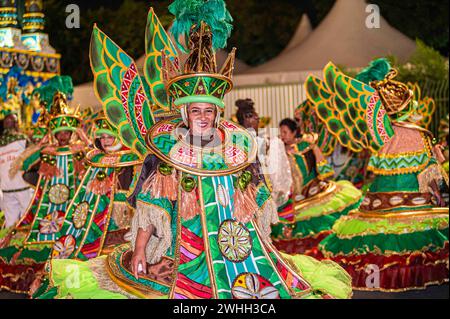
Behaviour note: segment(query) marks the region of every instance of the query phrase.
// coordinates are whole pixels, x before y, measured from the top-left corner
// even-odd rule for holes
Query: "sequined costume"
[[[356,80],[344,74],[330,62],[324,69],[324,82],[312,76],[308,78],[306,85],[308,96],[341,144],[355,151],[369,149],[372,154],[368,167],[376,176],[359,209],[338,220],[333,228],[333,234],[320,243],[320,250],[325,256],[340,263],[353,276],[353,286],[358,289],[369,290],[398,291],[423,287],[448,281],[448,194],[448,176],[434,158],[431,134],[425,127],[433,106],[432,100],[415,96],[414,91],[404,84],[394,80],[396,73],[384,59],[374,61],[364,73],[369,80]]]
[[[243,128],[220,117],[224,107],[223,96],[231,90],[234,49],[219,73],[216,69],[214,50],[224,46],[231,27],[228,23],[231,19],[223,1],[201,1],[194,6],[186,6],[186,1],[174,1],[170,9],[177,17],[172,28],[176,40],[182,34],[187,36],[190,55],[182,71],[178,63],[178,52],[151,9],[147,26],[147,62],[145,78],[139,77],[134,61],[95,26],[91,46],[91,59],[97,92],[102,100],[105,112],[111,123],[118,127],[124,145],[128,145],[145,160],[133,194],[128,200],[137,207],[132,222],[132,238],[130,243],[117,248],[106,258],[99,258],[87,264],[74,262],[69,263],[97,281],[89,290],[67,290],[60,275],[68,261],[53,260],[50,266],[50,285],[42,287],[37,296],[63,298],[69,293],[72,297],[95,296],[116,298],[131,297],[193,299],[231,298],[242,299],[265,298],[345,298],[351,295],[347,274],[333,262],[322,264],[309,257],[284,255],[276,250],[270,242],[270,225],[277,221],[276,209],[256,161],[256,144],[254,138]],[[190,131],[186,104],[201,102],[216,106],[215,133],[207,139],[196,141]],[[130,264],[139,230],[154,227],[155,231],[145,247],[147,265],[142,265],[147,271],[136,278],[131,274]],[[195,14],[180,9],[187,7],[196,10]]]

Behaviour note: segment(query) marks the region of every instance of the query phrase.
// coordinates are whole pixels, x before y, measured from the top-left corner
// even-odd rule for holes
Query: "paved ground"
[[[411,291],[407,292],[399,293],[386,293],[372,292],[354,291],[354,299],[449,299],[449,287],[447,283],[447,285],[437,286],[431,286],[424,290]],[[23,299],[27,298],[26,296],[0,291],[0,299]]]

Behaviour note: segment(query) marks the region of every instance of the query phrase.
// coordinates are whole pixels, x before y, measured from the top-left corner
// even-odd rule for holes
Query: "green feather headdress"
[[[380,58],[375,60],[371,62],[369,66],[361,71],[356,77],[356,79],[366,84],[370,84],[373,81],[379,81],[384,80],[386,76],[389,72],[391,70],[391,66],[388,60],[384,58]]]
[[[63,93],[66,97],[70,97],[73,93],[74,89],[71,76],[55,76],[49,80],[40,87],[33,91],[33,95],[38,94],[41,104],[45,105],[49,112],[53,101],[54,95],[58,92]]]
[[[213,36],[213,49],[215,50],[226,47],[228,38],[231,34],[233,20],[223,0],[175,0],[169,7],[169,11],[176,17],[170,30],[173,35],[178,46],[183,53],[189,53],[188,48],[184,47],[179,41],[180,37],[184,37],[187,44],[192,25],[197,25],[198,28],[201,22],[206,23],[211,29]]]
[[[70,97],[73,93],[73,84],[70,76],[55,76],[40,87],[34,90],[33,93],[39,95],[40,103],[45,106],[50,118],[48,124],[49,128],[53,134],[63,130],[75,131],[77,127],[79,127],[81,122],[77,115],[70,112],[67,103],[67,97]]]

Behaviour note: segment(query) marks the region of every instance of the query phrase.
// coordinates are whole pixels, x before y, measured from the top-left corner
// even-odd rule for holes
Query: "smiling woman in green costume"
[[[245,129],[221,118],[224,107],[223,96],[233,88],[231,80],[234,61],[234,49],[219,73],[216,69],[214,49],[224,47],[231,28],[231,19],[223,1],[173,1],[170,9],[177,17],[172,28],[176,40],[182,34],[186,36],[190,54],[182,72],[176,50],[152,10],[148,16],[147,39],[146,87],[138,75],[135,63],[103,33],[98,28],[94,29],[91,45],[91,59],[97,92],[104,103],[105,112],[112,123],[121,128],[121,139],[145,159],[141,173],[129,202],[137,207],[132,223],[132,243],[116,248],[107,258],[93,260],[88,264],[54,260],[50,265],[50,285],[41,287],[38,294],[41,298],[90,295],[94,297],[101,293],[117,292],[116,297],[127,296],[154,298],[199,299],[232,298],[238,299],[273,298],[347,298],[351,296],[349,276],[334,262],[321,263],[309,257],[284,255],[276,250],[270,240],[270,225],[277,221],[277,212],[256,159],[256,141]],[[67,265],[78,267],[80,271],[96,278],[96,286],[91,293],[85,289],[74,290],[66,286],[62,275]],[[150,111],[151,101],[159,108]]]

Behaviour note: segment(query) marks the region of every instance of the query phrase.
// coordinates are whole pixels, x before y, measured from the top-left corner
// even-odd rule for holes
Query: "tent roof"
[[[287,72],[309,70],[320,70],[329,61],[349,67],[356,68],[365,66],[375,58],[388,55],[395,55],[403,62],[415,51],[416,43],[392,27],[380,16],[380,28],[369,28],[365,25],[369,15],[366,11],[367,3],[363,0],[337,0],[334,6],[328,15],[322,22],[302,43],[268,62],[262,65],[245,72],[245,74],[254,74],[276,72]]]
[[[93,82],[89,82],[74,87],[73,98],[71,104],[74,105],[80,105],[82,109],[90,107],[94,110],[101,110],[101,103],[97,98],[95,94],[93,86]]]
[[[303,14],[301,18],[297,28],[293,36],[286,47],[282,52],[281,54],[282,54],[296,47],[302,43],[312,32],[312,26],[309,18],[307,14]]]

